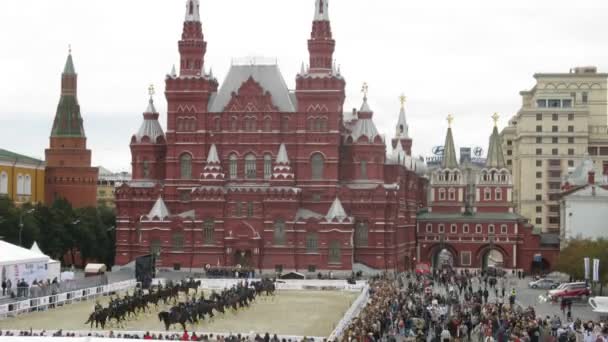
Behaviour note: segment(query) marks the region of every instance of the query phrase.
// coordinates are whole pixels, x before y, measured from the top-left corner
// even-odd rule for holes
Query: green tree
[[[608,283],[608,251],[608,240],[604,239],[591,240],[587,239],[573,239],[568,242],[568,246],[561,251],[556,267],[558,271],[566,273],[570,275],[575,279],[584,279],[584,257],[590,257],[590,271],[592,274],[592,261],[595,257],[600,260],[600,283],[604,284]]]

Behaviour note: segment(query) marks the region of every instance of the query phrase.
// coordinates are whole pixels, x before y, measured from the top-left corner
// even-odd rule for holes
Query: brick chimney
[[[592,184],[591,185],[595,184],[595,172],[593,171],[589,171],[588,174],[588,184]]]

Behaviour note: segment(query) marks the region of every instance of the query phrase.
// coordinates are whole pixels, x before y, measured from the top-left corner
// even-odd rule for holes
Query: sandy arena
[[[195,326],[188,325],[188,329],[199,332],[234,333],[267,332],[271,333],[307,336],[327,336],[328,337],[360,292],[278,290],[275,297],[259,296],[249,309],[241,309],[235,314],[227,311],[226,315],[217,314],[213,321],[207,320]],[[95,301],[91,300],[68,305],[51,310],[26,314],[0,321],[0,329],[42,329],[55,330],[59,329],[70,330],[89,330],[90,326],[84,324],[93,309]],[[153,308],[151,313],[143,314],[126,322],[119,328],[114,325],[106,326],[106,331],[112,330],[137,331],[164,331],[164,325],[157,317],[158,312],[169,309],[171,305],[165,306],[161,304],[158,311]],[[109,297],[99,297],[100,303],[106,308]],[[171,331],[176,331],[182,329],[177,325],[172,327]]]

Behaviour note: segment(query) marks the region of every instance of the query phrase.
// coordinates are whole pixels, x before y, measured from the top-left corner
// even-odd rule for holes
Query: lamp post
[[[24,211],[22,211],[20,215],[19,230],[19,246],[22,246],[22,233],[24,225],[23,221],[23,217],[27,214],[29,214],[35,211],[35,209],[31,209]]]

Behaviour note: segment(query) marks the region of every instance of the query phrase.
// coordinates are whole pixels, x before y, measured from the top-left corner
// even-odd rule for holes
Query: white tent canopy
[[[47,276],[49,280],[54,280],[55,278],[58,280],[62,280],[60,274],[61,276],[61,265],[59,261],[55,260],[54,260],[49,257],[49,259],[47,263],[47,268],[48,272]],[[41,250],[38,245],[35,241],[30,249],[30,251],[31,251],[38,254],[46,256]]]
[[[28,249],[17,246],[0,240],[0,251],[2,251],[0,254],[0,266],[5,265],[10,265],[42,262],[47,263],[50,259],[49,257],[43,254],[32,251]]]

